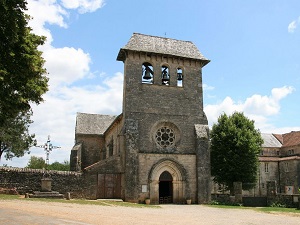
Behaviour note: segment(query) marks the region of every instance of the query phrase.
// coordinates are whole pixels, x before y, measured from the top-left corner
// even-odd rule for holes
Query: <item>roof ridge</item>
[[[158,38],[167,39],[174,40],[182,42],[188,42],[194,44],[192,41],[183,40],[167,37],[165,37],[153,35],[144,34],[136,32],[134,32],[133,35],[136,34],[144,36],[146,36]]]

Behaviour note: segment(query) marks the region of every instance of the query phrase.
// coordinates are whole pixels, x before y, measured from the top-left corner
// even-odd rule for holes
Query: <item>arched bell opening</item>
[[[182,68],[177,68],[177,86],[179,87],[183,87],[183,72]]]
[[[151,84],[153,84],[154,78],[153,66],[150,63],[146,62],[144,64],[143,62],[142,69],[142,83]]]
[[[165,171],[160,175],[159,180],[159,203],[162,204],[166,204],[173,203],[173,180],[172,175],[167,171]]]
[[[170,85],[170,79],[169,68],[166,66],[162,66],[161,69],[161,75],[162,81],[162,85]]]

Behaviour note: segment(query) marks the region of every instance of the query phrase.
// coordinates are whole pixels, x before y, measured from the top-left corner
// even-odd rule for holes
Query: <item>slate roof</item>
[[[201,53],[195,45],[190,41],[185,41],[168,38],[148,35],[138,33],[134,33],[126,45],[122,48],[121,48],[117,57],[117,60],[124,61],[125,57],[124,50],[139,51],[143,52],[156,53],[187,58],[197,59],[204,61],[206,65],[210,60],[206,59]]]
[[[92,134],[103,135],[106,130],[107,130],[117,117],[117,116],[108,115],[94,114],[81,113],[77,113],[76,121],[75,134]]]
[[[262,147],[279,148],[282,146],[281,142],[279,141],[278,140],[273,134],[265,133],[261,133],[261,136],[264,141],[264,144],[263,142]]]

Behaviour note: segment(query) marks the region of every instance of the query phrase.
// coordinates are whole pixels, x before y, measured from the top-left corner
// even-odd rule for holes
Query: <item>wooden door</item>
[[[104,199],[110,199],[117,198],[121,198],[121,174],[98,174],[98,185],[97,198]]]

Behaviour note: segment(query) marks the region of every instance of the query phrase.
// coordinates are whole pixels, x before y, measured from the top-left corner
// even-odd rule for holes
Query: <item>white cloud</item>
[[[210,125],[217,122],[218,117],[223,113],[230,114],[236,111],[240,112],[244,112],[246,116],[255,121],[257,127],[262,130],[267,130],[269,131],[275,127],[268,123],[268,117],[273,116],[278,114],[280,110],[280,101],[295,90],[293,87],[284,86],[280,88],[272,88],[270,96],[262,96],[257,94],[253,95],[245,100],[245,102],[234,102],[234,100],[229,97],[227,97],[221,102],[217,104],[207,105],[203,108],[208,118]]]
[[[110,114],[118,114],[121,112],[122,100],[122,91],[123,77],[122,73],[117,73],[113,76],[109,77],[102,72],[102,76],[106,78],[103,84],[87,86],[74,86],[74,82],[86,77],[93,79],[97,78],[90,70],[91,59],[88,53],[79,48],[67,47],[57,48],[52,45],[53,38],[50,30],[45,27],[46,24],[56,25],[66,29],[68,26],[65,20],[69,14],[69,9],[78,9],[79,13],[92,12],[103,6],[103,1],[95,0],[75,0],[69,1],[65,0],[61,1],[53,0],[28,0],[28,14],[33,18],[29,24],[35,33],[39,35],[43,35],[47,37],[47,42],[40,48],[46,61],[45,66],[49,74],[49,91],[43,96],[45,101],[37,106],[33,104],[33,116],[32,118],[34,122],[30,128],[30,132],[36,134],[36,139],[40,145],[46,142],[48,135],[51,135],[51,140],[54,145],[62,147],[59,149],[55,149],[50,155],[50,163],[56,160],[60,162],[64,160],[69,159],[70,151],[74,143],[74,131],[76,116],[76,112],[82,112]],[[30,156],[29,154],[19,159],[15,158],[11,161],[2,161],[2,163],[14,166],[26,166]],[[31,155],[40,156],[45,157],[44,149],[38,148],[31,148]]]
[[[89,75],[90,71],[89,65],[91,62],[90,56],[81,49],[76,49],[71,47],[57,48],[50,47],[44,51],[43,56],[46,60],[45,66],[49,74],[49,84],[53,89],[60,85],[66,84],[70,84],[77,80],[81,79],[84,77]]]
[[[47,43],[51,43],[52,41],[52,36],[50,30],[45,28],[45,24],[48,23],[48,24],[57,25],[61,27],[67,28],[67,25],[64,20],[64,17],[68,16],[68,12],[64,9],[57,3],[56,4],[56,0],[28,0],[28,12],[27,12],[33,19],[29,21],[29,24],[37,35],[43,35],[47,37]]]
[[[294,33],[294,32],[299,24],[300,22],[300,16],[298,19],[291,22],[288,26],[288,32],[290,33]]]
[[[207,91],[210,90],[214,90],[214,87],[212,86],[210,86],[204,83],[203,85],[203,89]]]
[[[62,0],[62,3],[65,8],[72,9],[78,9],[79,13],[93,12],[102,7],[103,5],[104,7],[104,0]]]

